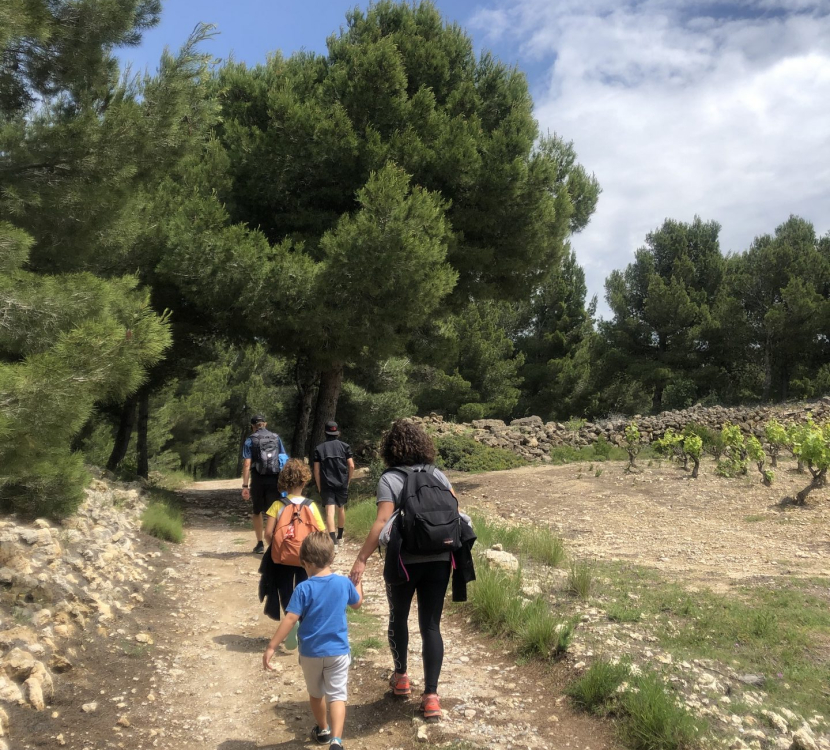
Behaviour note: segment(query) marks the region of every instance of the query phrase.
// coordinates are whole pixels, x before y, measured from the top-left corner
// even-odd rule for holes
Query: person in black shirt
[[[328,421],[325,427],[326,441],[315,448],[313,462],[313,473],[315,482],[326,510],[327,528],[335,544],[341,544],[345,523],[345,508],[348,498],[348,488],[354,472],[354,462],[350,446],[339,439],[340,433],[336,422]],[[337,530],[335,535],[335,507],[337,511]]]

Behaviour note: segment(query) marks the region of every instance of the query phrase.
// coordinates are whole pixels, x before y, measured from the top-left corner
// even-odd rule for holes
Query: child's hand
[[[263,669],[267,671],[274,671],[274,669],[271,665],[270,662],[275,652],[275,648],[274,648],[269,644],[263,656]]]

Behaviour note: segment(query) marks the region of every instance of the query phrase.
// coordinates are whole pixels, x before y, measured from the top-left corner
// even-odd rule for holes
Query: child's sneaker
[[[410,680],[407,674],[399,674],[395,672],[390,679],[390,686],[394,695],[399,696],[406,696],[411,694]]]
[[[331,738],[331,732],[329,728],[322,730],[316,725],[315,725],[311,732],[311,738],[320,744],[325,744],[330,742]]]
[[[432,718],[436,718],[440,719],[442,717],[442,713],[439,696],[436,694],[424,694],[420,703],[419,710],[423,715],[425,719]]]
[[[340,739],[333,740],[329,746],[329,750],[344,750],[344,747]]]

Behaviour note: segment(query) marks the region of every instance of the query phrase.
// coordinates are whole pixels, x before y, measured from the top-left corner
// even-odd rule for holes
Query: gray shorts
[[[351,662],[350,654],[330,657],[299,657],[299,662],[303,672],[308,692],[311,697],[318,699],[325,696],[328,702],[337,701],[347,701],[347,688],[349,667]]]

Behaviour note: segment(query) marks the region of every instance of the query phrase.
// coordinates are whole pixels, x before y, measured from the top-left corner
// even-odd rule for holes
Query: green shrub
[[[437,462],[441,468],[451,469],[473,473],[512,469],[527,465],[526,461],[509,450],[487,446],[480,443],[468,436],[458,435],[450,435],[435,439],[435,445],[438,453]]]
[[[598,459],[607,460],[610,458],[613,446],[611,444],[607,439],[604,434],[600,434],[593,445],[593,450]]]
[[[744,436],[739,426],[734,425],[725,425],[721,431],[724,447],[721,458],[718,462],[716,469],[717,474],[724,477],[733,477],[746,474],[748,459],[747,448]]]
[[[141,516],[141,531],[160,539],[180,544],[183,538],[183,516],[181,510],[167,501],[152,500]]]
[[[606,612],[608,619],[614,622],[636,622],[640,620],[641,616],[641,612],[635,608],[622,604],[613,604],[607,607]]]
[[[634,750],[684,750],[695,745],[698,734],[698,727],[695,720],[686,709],[678,705],[661,680],[655,674],[646,674],[636,680],[637,690],[626,691],[621,701],[625,717],[622,727],[622,733],[627,745]]]
[[[608,711],[620,685],[629,677],[629,666],[625,663],[613,663],[603,658],[598,658],[581,677],[569,685],[565,691],[577,707],[587,711],[598,713],[604,713]]]
[[[485,405],[480,403],[470,402],[462,405],[458,408],[457,417],[460,422],[471,422],[475,420],[483,419],[485,416]]]

